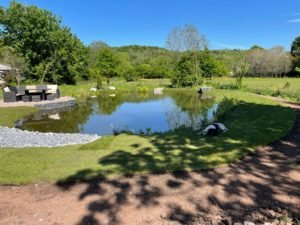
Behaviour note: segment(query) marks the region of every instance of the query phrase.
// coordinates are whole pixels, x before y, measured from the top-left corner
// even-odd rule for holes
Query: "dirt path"
[[[76,225],[125,224],[131,225],[138,224],[151,224],[155,225],[164,224],[216,224],[222,220],[224,224],[232,224],[232,222],[248,220],[256,222],[261,221],[275,221],[284,220],[288,225],[291,217],[295,221],[300,218],[300,111],[298,108],[297,113],[297,120],[291,133],[285,138],[268,146],[262,147],[255,153],[234,164],[221,168],[198,172],[135,176],[116,179],[104,179],[86,183],[65,185],[37,184],[19,187],[5,186],[0,187],[0,225],[20,224],[33,225],[37,224],[48,225]],[[283,215],[289,213],[288,218]]]

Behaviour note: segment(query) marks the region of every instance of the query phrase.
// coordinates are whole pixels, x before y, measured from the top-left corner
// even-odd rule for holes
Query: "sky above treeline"
[[[204,34],[209,42],[210,49],[222,49],[226,48],[231,49],[247,49],[256,44],[266,48],[270,48],[274,46],[280,45],[289,50],[292,42],[294,38],[300,35],[300,0],[180,0],[69,0],[19,0],[18,2],[28,5],[34,5],[51,11],[55,14],[62,17],[64,25],[66,25],[87,45],[93,41],[103,41],[112,46],[134,45],[132,44],[164,47],[166,38],[168,34],[174,27],[189,24],[196,26],[201,34]],[[10,4],[10,0],[0,0],[0,5],[6,7]]]

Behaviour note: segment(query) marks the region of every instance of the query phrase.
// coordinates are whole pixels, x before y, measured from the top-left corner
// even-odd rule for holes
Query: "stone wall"
[[[70,98],[70,96],[68,100],[60,101],[54,101],[39,103],[34,104],[34,106],[39,108],[43,110],[47,110],[63,108],[72,107],[76,105],[76,99],[74,98]]]

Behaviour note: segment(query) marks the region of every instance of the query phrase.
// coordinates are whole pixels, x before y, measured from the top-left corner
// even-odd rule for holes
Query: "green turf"
[[[295,118],[295,114],[293,110],[282,106],[276,102],[247,93],[234,91],[216,91],[219,101],[224,96],[236,98],[242,101],[225,118],[224,122],[230,131],[217,137],[205,137],[189,129],[181,129],[177,131],[164,134],[159,134],[151,136],[140,136],[123,134],[118,136],[108,136],[89,144],[55,148],[34,148],[20,149],[4,148],[0,149],[0,184],[21,184],[44,181],[51,182],[66,182],[92,179],[98,177],[125,174],[147,173],[157,171],[197,170],[219,166],[232,162],[249,152],[254,150],[256,146],[266,144],[283,136],[290,130]]]

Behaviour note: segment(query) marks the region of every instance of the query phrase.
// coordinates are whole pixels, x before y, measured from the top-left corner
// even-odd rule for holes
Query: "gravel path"
[[[100,136],[94,135],[85,134],[57,133],[45,133],[26,131],[20,130],[20,129],[4,127],[0,127],[0,147],[13,147],[17,148],[32,147],[53,147],[69,145],[78,144],[83,144],[91,142],[96,140],[100,138]]]

